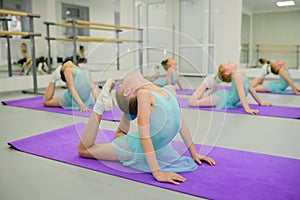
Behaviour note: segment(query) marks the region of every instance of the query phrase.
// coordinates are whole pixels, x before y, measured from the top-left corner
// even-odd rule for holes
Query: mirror
[[[249,68],[259,67],[258,58],[267,58],[271,60],[284,60],[290,69],[300,69],[300,57],[299,53],[300,41],[299,35],[300,29],[300,1],[295,1],[296,5],[292,7],[277,7],[274,1],[243,0],[243,5],[241,38],[240,59],[240,67]]]

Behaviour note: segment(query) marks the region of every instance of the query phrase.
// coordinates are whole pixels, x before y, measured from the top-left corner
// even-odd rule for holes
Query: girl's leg
[[[190,103],[189,101],[189,104],[190,106],[197,107],[197,106],[202,107],[210,106],[214,106],[216,105],[214,101],[213,103],[212,96],[207,96],[203,98],[202,98]]]
[[[51,107],[60,107],[60,106],[59,102],[57,98],[53,98],[55,91],[55,82],[49,82],[49,84],[45,92],[44,98],[43,101],[44,106]]]
[[[23,71],[27,64],[25,63],[27,62],[24,62],[21,67],[20,70],[20,72],[24,72]]]
[[[95,112],[93,112],[90,117],[85,127],[80,141],[78,145],[78,152],[81,157],[92,158],[103,160],[114,161],[118,161],[118,157],[115,155],[114,150],[112,143],[100,144],[95,144],[95,140],[98,132],[99,125],[101,121],[102,116],[98,114]]]
[[[203,96],[206,90],[206,86],[205,83],[201,83],[201,85],[200,85],[189,99],[189,105],[191,105],[191,106],[196,104],[198,100],[200,100]]]
[[[31,65],[32,67],[31,62],[30,62],[27,64],[28,68],[26,74],[27,75],[29,75],[31,70]]]
[[[253,88],[257,91],[258,91],[262,92],[267,91],[264,87],[263,84],[259,84],[261,85],[257,85],[256,87]]]
[[[81,157],[94,158],[104,160],[114,161],[118,161],[118,157],[115,155],[114,150],[112,143],[100,144],[95,144],[95,142],[102,116],[103,111],[105,110],[106,104],[103,100],[106,97],[110,94],[110,89],[109,91],[110,86],[115,83],[114,82],[110,80],[108,81],[107,81],[98,97],[92,113],[86,125],[82,134],[81,139],[78,145],[78,152]]]
[[[257,78],[259,77],[255,78],[255,79],[251,81],[251,86],[255,88],[256,87],[263,84],[264,79],[262,78]]]
[[[44,98],[43,101],[44,106],[55,107],[60,107],[60,106],[59,102],[57,98],[53,98],[55,91],[55,85],[56,81],[57,81],[61,78],[60,73],[62,66],[59,66],[53,73],[51,79],[45,92]]]

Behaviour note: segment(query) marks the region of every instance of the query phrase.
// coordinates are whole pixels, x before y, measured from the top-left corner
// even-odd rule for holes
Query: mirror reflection
[[[300,28],[300,10],[299,5],[284,7],[277,7],[274,1],[269,1],[243,0],[243,5],[241,38],[240,59],[241,66],[247,68],[254,68],[260,66],[259,58],[267,58],[270,60],[284,60],[287,66],[291,69],[300,69],[299,52],[300,40],[299,36]]]

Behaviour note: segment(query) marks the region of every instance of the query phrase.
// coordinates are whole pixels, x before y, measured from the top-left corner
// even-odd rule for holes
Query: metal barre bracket
[[[41,15],[37,14],[28,13],[27,16],[29,17],[40,18],[40,16]]]
[[[44,21],[44,24],[49,25],[55,25],[55,23],[53,22],[48,22]]]

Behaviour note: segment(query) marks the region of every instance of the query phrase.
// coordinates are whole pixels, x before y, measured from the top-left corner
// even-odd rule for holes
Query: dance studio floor
[[[124,200],[143,199],[147,200],[164,199],[180,199],[191,200],[200,198],[184,194],[109,175],[78,167],[24,153],[9,148],[8,142],[42,133],[80,122],[86,122],[87,118],[71,116],[53,113],[6,106],[0,105],[0,199],[7,200],[29,199],[34,200],[73,199],[120,199]],[[300,120],[293,119],[221,113],[186,109],[182,109],[183,114],[189,126],[195,142],[215,146],[249,151],[292,158],[300,159]],[[264,94],[259,94],[262,100],[269,101],[275,105],[300,107],[300,96]],[[19,92],[10,92],[8,93],[0,93],[1,101],[30,97],[33,96]],[[101,128],[114,130],[117,126],[117,122],[102,121]],[[194,88],[201,82],[201,78],[187,78]],[[249,102],[254,102],[249,94]],[[288,172],[282,176],[289,176]],[[58,89],[60,93],[65,90]],[[296,86],[300,85],[298,81]]]

